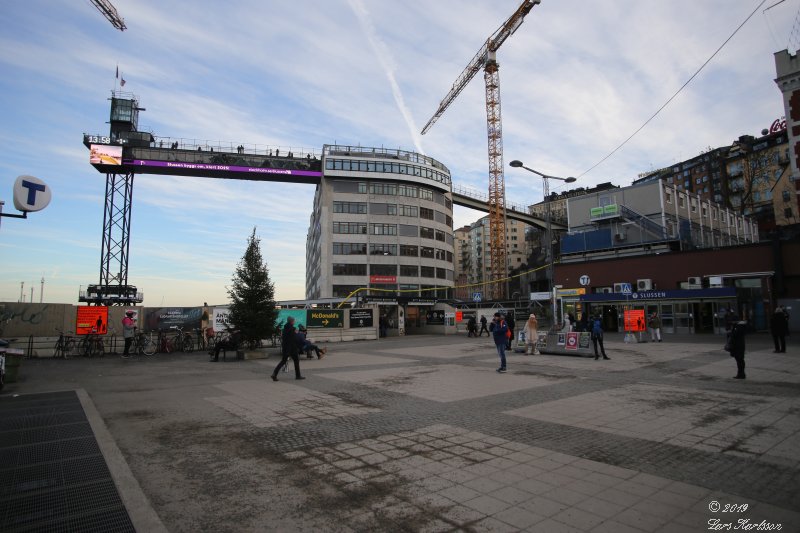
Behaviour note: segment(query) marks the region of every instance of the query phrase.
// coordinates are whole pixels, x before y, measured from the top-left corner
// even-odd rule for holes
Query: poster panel
[[[344,310],[331,309],[313,310],[308,310],[308,320],[307,327],[340,328],[344,326]]]
[[[350,326],[351,328],[364,327],[373,327],[373,314],[372,309],[351,309],[349,312]]]
[[[108,330],[108,306],[78,306],[76,314],[76,322],[75,331],[76,335],[86,335],[92,333],[100,335],[105,335]]]
[[[568,332],[566,335],[566,344],[565,349],[568,350],[575,351],[578,349],[579,341],[579,332]]]
[[[173,307],[171,308],[162,308],[148,309],[145,318],[146,326],[147,330],[167,330],[174,326],[182,327],[187,333],[201,326],[202,308],[198,307]]]
[[[307,327],[307,309],[279,309],[276,320],[276,331],[281,332],[289,316],[294,317],[295,321],[294,326],[298,329],[300,325]]]
[[[624,329],[627,331],[639,332],[645,330],[645,313],[643,309],[624,310]]]
[[[216,332],[220,332],[232,327],[229,319],[230,311],[228,307],[214,307],[212,313],[212,318],[211,327]]]

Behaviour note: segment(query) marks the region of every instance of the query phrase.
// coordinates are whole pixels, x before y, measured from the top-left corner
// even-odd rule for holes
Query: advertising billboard
[[[76,314],[76,322],[75,331],[76,335],[86,335],[91,333],[95,333],[101,335],[105,335],[108,330],[108,307],[104,306],[78,306]]]
[[[625,331],[630,331],[634,332],[645,331],[645,311],[642,309],[636,309],[632,310],[624,310],[624,327]]]
[[[363,327],[373,327],[373,313],[372,309],[352,309],[349,311],[350,323],[350,328]]]
[[[173,326],[177,326],[181,327],[188,332],[201,326],[202,308],[196,307],[176,307],[174,308],[159,308],[148,310],[145,319],[146,329],[150,331],[155,330],[166,330]]]

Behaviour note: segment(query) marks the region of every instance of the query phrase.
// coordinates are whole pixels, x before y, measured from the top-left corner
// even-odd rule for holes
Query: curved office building
[[[446,297],[454,282],[454,249],[452,211],[451,178],[448,168],[436,160],[418,153],[380,148],[327,145],[323,148],[322,179],[316,190],[307,240],[306,263],[306,299],[345,297],[360,286],[385,290],[371,292],[371,296],[393,298],[398,290],[401,297],[418,298]],[[420,291],[420,289],[441,288],[434,291]]]

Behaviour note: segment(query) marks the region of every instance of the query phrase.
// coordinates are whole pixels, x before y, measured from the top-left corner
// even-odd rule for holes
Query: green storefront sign
[[[325,310],[307,310],[307,316],[308,322],[306,327],[337,328],[342,328],[344,322],[343,318],[344,314],[344,310],[336,310],[329,309]]]

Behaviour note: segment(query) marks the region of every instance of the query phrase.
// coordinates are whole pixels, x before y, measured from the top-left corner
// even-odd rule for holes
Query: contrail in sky
[[[409,110],[406,105],[400,88],[395,78],[391,55],[383,41],[379,38],[366,8],[361,0],[348,0],[349,5],[357,17],[362,28],[389,81],[396,104],[408,128],[417,152],[424,154],[421,144],[421,137]]]

